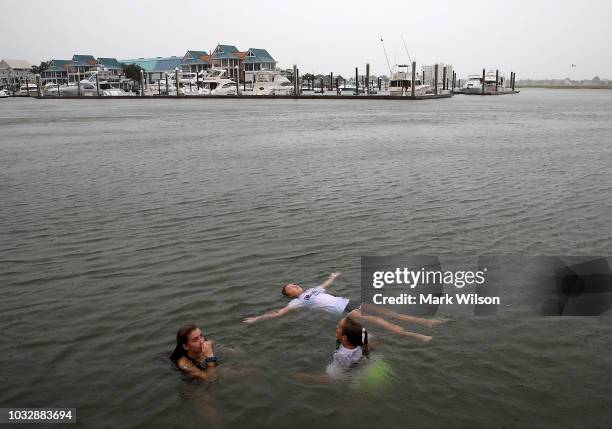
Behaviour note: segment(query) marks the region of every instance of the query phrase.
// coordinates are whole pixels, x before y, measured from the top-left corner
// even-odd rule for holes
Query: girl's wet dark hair
[[[344,321],[342,332],[342,335],[346,336],[349,343],[353,346],[358,346],[362,347],[364,354],[368,354],[368,336],[367,331],[364,330],[360,322],[357,321],[351,317],[347,316]]]
[[[187,343],[189,335],[195,330],[199,327],[195,324],[190,324],[184,326],[179,329],[176,335],[176,346],[172,353],[170,354],[169,359],[176,364],[179,358],[185,356],[186,350],[182,347]]]

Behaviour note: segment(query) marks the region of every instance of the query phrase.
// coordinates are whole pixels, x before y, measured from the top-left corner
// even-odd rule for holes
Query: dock
[[[182,100],[215,99],[243,99],[247,100],[270,99],[290,99],[313,100],[336,100],[340,99],[347,100],[411,100],[416,101],[421,100],[444,99],[453,97],[453,93],[449,92],[442,94],[431,94],[419,96],[415,96],[365,95],[300,95],[296,96],[292,95],[203,95],[192,95],[188,96],[182,95],[177,96],[175,95],[148,95],[118,96],[35,96],[32,98],[41,99],[84,100],[93,100],[101,99],[105,100],[122,99],[134,100],[143,99],[178,99]]]

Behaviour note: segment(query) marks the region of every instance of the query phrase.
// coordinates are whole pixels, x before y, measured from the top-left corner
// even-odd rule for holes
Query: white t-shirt
[[[349,301],[349,298],[338,297],[328,294],[322,286],[318,286],[307,290],[297,297],[289,302],[288,307],[293,309],[306,306],[308,307],[317,308],[336,314],[342,314]]]
[[[362,348],[358,346],[352,349],[349,349],[341,345],[332,356],[332,362],[327,366],[326,373],[330,378],[335,379],[343,378],[348,370],[356,366],[362,360],[363,356]]]

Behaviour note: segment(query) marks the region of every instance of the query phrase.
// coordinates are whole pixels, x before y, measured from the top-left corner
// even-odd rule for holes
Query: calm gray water
[[[394,369],[393,379],[376,391],[357,389],[353,385],[313,386],[292,379],[294,372],[322,373],[334,348],[336,316],[302,312],[251,326],[242,325],[241,318],[284,306],[279,287],[289,280],[312,286],[336,269],[345,272],[331,291],[358,299],[361,255],[422,254],[612,255],[612,91],[526,90],[518,95],[499,97],[467,97],[417,102],[338,100],[0,100],[0,407],[76,407],[82,427],[368,427],[609,427],[611,423],[611,318],[463,318],[433,329],[410,327],[436,337],[424,346],[371,328],[382,342],[377,354]],[[163,357],[172,349],[177,328],[194,321],[218,344],[242,348],[244,355],[225,355],[226,366],[253,368],[257,373],[207,387],[184,381]]]

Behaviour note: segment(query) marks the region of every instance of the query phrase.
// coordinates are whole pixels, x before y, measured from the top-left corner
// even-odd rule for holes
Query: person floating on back
[[[281,317],[293,310],[302,307],[312,309],[319,309],[338,315],[348,313],[351,317],[376,324],[392,332],[423,342],[431,341],[432,337],[404,330],[401,326],[392,323],[379,316],[369,315],[372,313],[429,327],[433,327],[444,322],[441,320],[427,319],[401,314],[385,308],[370,304],[361,304],[343,297],[339,297],[329,294],[326,290],[341,273],[337,272],[331,274],[327,280],[319,286],[304,291],[299,284],[287,284],[282,287],[282,294],[292,299],[288,305],[281,309],[260,315],[245,318],[243,322],[249,324],[265,320]],[[369,314],[364,314],[363,310]]]

